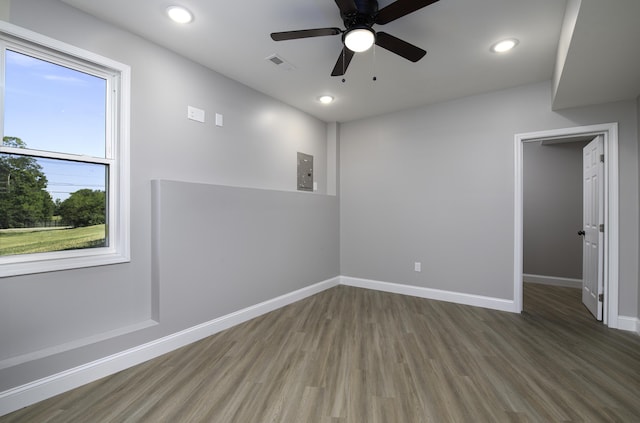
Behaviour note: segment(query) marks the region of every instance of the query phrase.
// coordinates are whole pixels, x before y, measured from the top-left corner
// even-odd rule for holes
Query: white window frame
[[[9,48],[20,53],[24,53],[107,79],[107,111],[105,157],[91,157],[60,153],[51,153],[26,149],[7,147],[0,144],[0,152],[46,158],[60,159],[107,165],[109,169],[107,191],[108,219],[106,223],[108,246],[102,247],[62,251],[4,256],[0,257],[0,277],[4,277],[130,262],[130,174],[129,165],[130,109],[130,66],[0,20],[0,75],[4,75],[4,66],[5,50]],[[0,116],[0,126],[4,135],[4,104]],[[4,102],[4,77],[0,82],[1,101]]]

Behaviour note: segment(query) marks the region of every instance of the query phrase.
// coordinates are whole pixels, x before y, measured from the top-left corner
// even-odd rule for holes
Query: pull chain
[[[343,74],[342,83],[346,83],[346,78],[345,80],[344,76],[346,72],[345,65],[345,61],[346,57],[345,50],[346,47],[343,47],[342,52],[342,66]]]
[[[373,46],[372,63],[373,77],[372,79],[374,82],[377,81],[375,66],[376,64],[376,47],[375,42]]]

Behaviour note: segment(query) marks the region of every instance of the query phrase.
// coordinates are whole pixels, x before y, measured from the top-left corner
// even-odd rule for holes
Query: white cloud
[[[52,81],[67,83],[74,84],[80,84],[85,85],[86,81],[76,77],[55,75],[49,74],[48,75],[44,75],[44,79]]]

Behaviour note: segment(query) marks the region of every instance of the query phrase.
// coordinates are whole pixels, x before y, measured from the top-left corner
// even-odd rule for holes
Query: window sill
[[[68,270],[82,268],[116,264],[129,262],[131,261],[129,255],[116,252],[103,252],[109,249],[95,249],[98,251],[82,254],[75,252],[52,253],[34,254],[29,257],[13,256],[0,258],[0,278],[23,275]],[[62,255],[66,255],[66,257],[59,257]]]

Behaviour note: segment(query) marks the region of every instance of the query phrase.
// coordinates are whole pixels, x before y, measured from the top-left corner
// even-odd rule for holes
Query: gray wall
[[[523,272],[526,274],[577,279],[582,279],[582,238],[576,234],[583,227],[582,208],[583,195],[582,172],[582,148],[589,142],[573,142],[554,144],[543,144],[539,142],[526,142],[523,147]]]
[[[0,364],[0,391],[165,336],[177,329],[226,312],[223,299],[228,298],[233,308],[266,299],[340,273],[347,275],[512,299],[513,247],[513,137],[515,133],[616,121],[620,124],[620,172],[621,227],[620,312],[626,316],[637,315],[638,291],[638,113],[635,101],[553,112],[550,107],[551,83],[536,84],[344,124],[334,138],[340,142],[340,221],[338,225],[336,197],[293,193],[284,200],[278,192],[258,193],[255,188],[290,191],[295,190],[295,152],[300,151],[314,155],[319,193],[326,192],[326,124],[146,41],[52,0],[17,0],[12,2],[9,21],[132,65],[132,115],[131,180],[132,263],[4,279],[0,280]],[[189,279],[176,281],[177,261],[160,262],[171,251],[163,249],[162,240],[186,235],[179,232],[152,232],[152,210],[151,179],[194,182],[184,194],[195,200],[202,190],[204,210],[215,210],[235,196],[249,205],[260,199],[295,221],[306,212],[312,223],[313,252],[285,242],[271,252],[276,258],[289,257],[292,264],[310,256],[323,258],[320,267],[293,267],[292,273],[280,279],[281,266],[271,269],[243,268],[236,274],[227,266],[217,268],[217,277],[234,274],[241,288],[212,279],[205,283],[199,272],[204,264],[191,258],[212,251],[228,253],[219,242],[206,249],[204,239],[178,253],[191,266],[201,266],[197,272],[183,268]],[[209,116],[218,111],[226,116],[223,129],[186,120],[186,105],[204,108]],[[168,292],[193,297],[200,292],[215,303],[192,308],[173,302]],[[248,255],[244,250],[226,258],[241,263],[266,263],[260,249]],[[250,240],[264,243],[274,235],[257,233]],[[212,187],[216,184],[250,187],[250,191]],[[413,261],[423,262],[423,273],[413,273]],[[157,257],[152,260],[152,238],[156,237]],[[166,182],[173,195],[179,195],[173,182]],[[49,353],[63,351],[37,360],[44,348]],[[338,260],[338,226],[340,231],[341,265]],[[196,290],[189,293],[179,287],[184,283]],[[243,209],[253,217],[254,206]],[[334,244],[333,256],[325,249]]]
[[[358,121],[341,125],[340,149],[341,157],[341,275],[350,276],[508,299],[513,299],[514,226],[514,134],[610,122],[619,122],[620,210],[620,315],[636,316],[638,295],[638,120],[635,100],[553,112],[551,108],[551,85],[547,82],[510,89]],[[413,261],[422,261],[422,273],[413,272]]]
[[[312,284],[335,277],[339,266],[338,203],[337,197],[294,192],[263,190],[161,180],[153,182],[153,202],[154,250],[157,254],[153,261],[158,277],[159,297],[159,322],[167,322],[172,331],[179,331]]]
[[[338,211],[335,197],[319,195],[326,192],[326,124],[301,112],[148,42],[58,2],[49,0],[18,0],[11,3],[10,19],[13,23],[128,64],[132,67],[131,159],[131,263],[0,279],[0,391],[165,336],[178,328],[226,312],[228,308],[218,307],[228,299],[230,305],[241,307],[271,298],[338,274]],[[188,307],[172,303],[165,293],[178,291],[185,283],[197,290],[192,295],[211,296],[213,287],[202,287],[192,272],[187,280],[164,277],[158,287],[152,279],[151,179],[163,179],[288,191],[296,190],[296,151],[314,155],[315,175],[320,191],[282,202],[282,216],[294,219],[302,212],[315,224],[309,236],[315,240],[293,248],[292,243],[275,244],[269,254],[284,257],[293,264],[309,256],[321,258],[314,268],[303,269],[281,278],[281,269],[254,268],[249,264],[262,262],[260,252],[237,251],[236,261],[248,264],[241,275],[254,275],[250,283],[256,286],[224,284],[225,289],[220,289],[221,280],[210,281],[215,287],[216,307]],[[204,124],[186,120],[187,104],[205,109],[209,120]],[[202,245],[182,245],[183,257],[199,256]],[[224,114],[224,128],[215,127],[211,119],[216,111]],[[334,243],[335,257],[329,257],[317,247]],[[311,200],[321,202],[323,207],[316,212],[308,209]],[[272,207],[277,207],[280,193],[269,198]],[[215,202],[219,195],[211,193],[204,201]],[[151,321],[154,313],[161,315],[159,325]],[[158,291],[164,300],[158,309]],[[226,268],[226,274],[234,274],[234,269]]]
[[[636,109],[637,113],[637,119],[638,127],[637,131],[638,137],[638,145],[640,146],[640,99],[640,95],[637,99]],[[638,290],[637,315],[640,320],[640,273],[638,276]],[[638,162],[640,165],[640,147],[638,153],[639,153],[638,158]],[[640,332],[640,323],[638,323],[637,331]],[[640,262],[640,255],[637,260]]]

